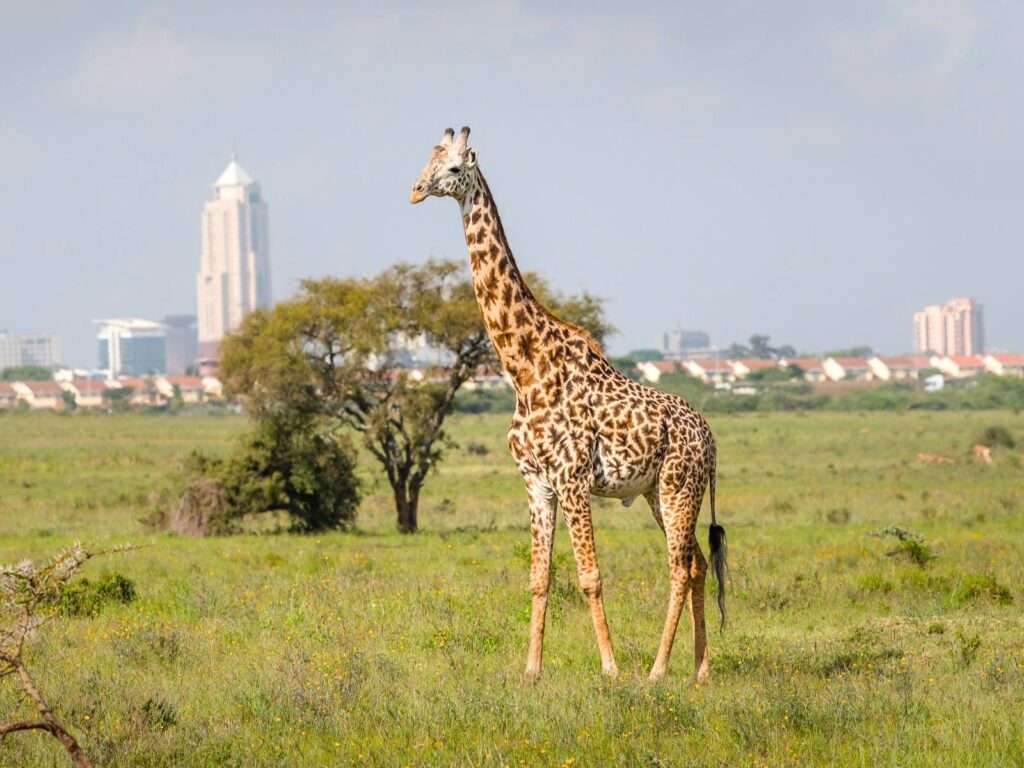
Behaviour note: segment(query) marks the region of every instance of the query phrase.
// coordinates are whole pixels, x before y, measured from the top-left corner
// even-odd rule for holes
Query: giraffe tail
[[[715,504],[716,488],[717,452],[712,442],[710,474],[709,479],[709,496],[711,515],[711,523],[709,531],[709,542],[711,565],[717,584],[717,593],[716,597],[720,615],[720,632],[724,627],[726,618],[725,599],[725,578],[727,570],[727,563],[726,559],[727,551],[725,527],[717,524]]]

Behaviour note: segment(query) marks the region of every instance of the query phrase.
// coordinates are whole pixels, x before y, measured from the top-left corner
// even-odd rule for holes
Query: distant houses
[[[180,402],[187,405],[223,401],[223,384],[215,377],[166,376],[150,377],[124,377],[116,379],[103,379],[68,376],[57,380],[0,382],[0,409],[28,408],[34,410],[62,410],[72,406],[83,409],[108,409],[121,391],[131,406],[146,407],[162,407],[180,398]]]
[[[662,375],[681,371],[706,383],[727,386],[770,371],[798,371],[797,377],[810,383],[845,382],[883,382],[917,381],[924,371],[939,372],[946,378],[960,379],[986,374],[1024,377],[1024,353],[995,353],[986,355],[950,356],[918,355],[856,357],[849,356],[803,357],[775,359],[699,359],[679,361],[645,361],[636,364],[637,370],[646,381],[656,384]]]
[[[1011,375],[1019,377],[1024,377],[1024,354],[1010,353],[995,353],[984,356],[986,371],[996,375]]]
[[[934,367],[930,361],[930,357],[923,355],[907,355],[903,356],[873,357],[868,359],[868,364],[874,377],[879,380],[886,381],[914,380],[918,378],[921,371]]]
[[[1024,377],[1024,353],[992,353],[984,355],[916,355],[860,357],[840,356],[783,358],[779,360],[751,358],[738,359],[710,358],[642,361],[636,364],[636,372],[647,382],[657,384],[663,376],[684,373],[709,384],[741,394],[756,392],[757,380],[772,372],[776,381],[780,376],[829,387],[841,382],[843,387],[905,381],[921,381],[926,371],[941,385],[943,380],[961,380],[984,375]],[[123,404],[140,408],[161,408],[173,403],[188,405],[222,402],[225,396],[221,379],[211,375],[128,376],[108,379],[93,378],[65,370],[58,372],[53,380],[0,382],[0,410],[26,409],[59,411],[70,408],[110,410],[119,399]],[[469,389],[509,386],[509,380],[495,371],[481,369],[465,386]],[[435,380],[437,371],[411,368],[400,370],[414,381]]]
[[[687,373],[708,383],[723,384],[735,381],[736,375],[732,363],[726,359],[706,358],[683,361],[682,366]]]

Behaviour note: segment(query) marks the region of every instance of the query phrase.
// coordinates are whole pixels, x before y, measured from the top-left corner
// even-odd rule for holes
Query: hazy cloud
[[[70,77],[63,84],[63,92],[76,106],[103,109],[116,109],[160,106],[176,100],[193,88],[202,66],[196,51],[170,28],[151,17],[143,17],[130,30],[109,32],[87,46]]]
[[[209,99],[236,97],[259,86],[277,62],[270,54],[275,41],[243,42],[194,33],[186,34],[159,16],[143,15],[130,26],[107,31],[97,37],[84,48],[71,73],[59,86],[61,94],[72,106],[95,110],[115,110],[166,111]]]
[[[937,98],[952,76],[971,54],[977,31],[977,20],[971,4],[962,0],[918,0],[906,1],[888,0],[871,25],[845,25],[828,35],[834,70],[840,79],[866,101],[879,104],[904,102],[916,105]]]

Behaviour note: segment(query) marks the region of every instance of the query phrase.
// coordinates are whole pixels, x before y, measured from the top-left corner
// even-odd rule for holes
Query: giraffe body
[[[719,604],[722,608],[723,531],[714,521],[715,442],[706,420],[682,399],[642,385],[623,376],[606,359],[599,345],[582,329],[558,319],[537,302],[515,264],[492,195],[476,163],[476,153],[465,145],[469,131],[465,127],[457,141],[449,128],[414,187],[410,200],[415,203],[430,195],[454,197],[460,204],[474,287],[488,333],[516,391],[516,408],[508,435],[509,448],[527,487],[532,537],[530,587],[533,598],[526,676],[539,675],[557,509],[561,509],[570,533],[581,589],[587,596],[605,674],[617,673],[602,597],[602,582],[594,544],[591,496],[619,498],[627,505],[642,494],[666,537],[670,582],[669,609],[651,679],[665,674],[681,609],[689,597],[694,634],[695,680],[705,680],[708,670],[704,606],[704,586],[707,563],[694,534],[705,488],[711,488],[712,529],[711,550],[719,582]]]

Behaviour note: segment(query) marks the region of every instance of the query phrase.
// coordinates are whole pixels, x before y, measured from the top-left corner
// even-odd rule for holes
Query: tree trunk
[[[400,533],[416,533],[418,526],[418,497],[419,489],[412,489],[404,487],[394,488],[394,494],[397,516],[397,525]]]

